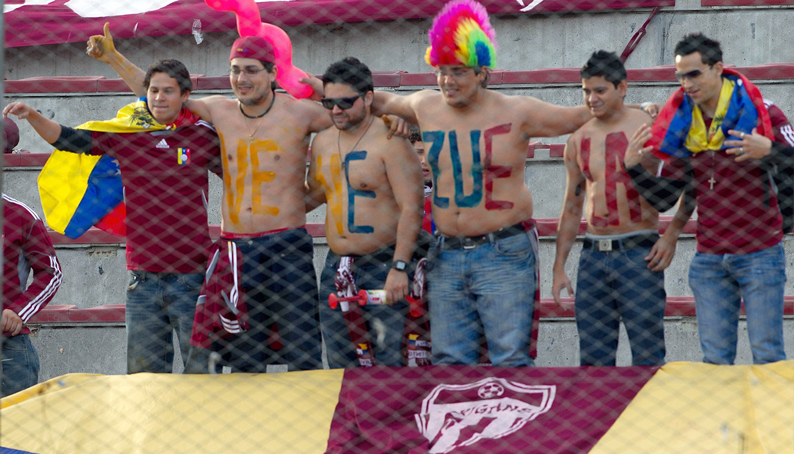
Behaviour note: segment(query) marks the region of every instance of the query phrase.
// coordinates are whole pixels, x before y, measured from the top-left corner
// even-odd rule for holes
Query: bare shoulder
[[[190,100],[199,102],[204,103],[207,107],[214,108],[226,108],[233,107],[237,105],[237,101],[233,99],[220,95],[214,95],[201,98],[191,97]]]
[[[312,150],[312,154],[324,154],[334,142],[333,142],[336,138],[339,131],[335,128],[328,128],[317,133],[314,138],[311,146]]]
[[[291,109],[302,114],[315,115],[328,115],[327,110],[322,107],[322,105],[309,99],[304,99],[298,100],[287,95],[279,94],[279,97],[284,98],[286,104],[287,102]]]
[[[410,101],[415,109],[418,108],[433,106],[437,106],[439,102],[443,102],[443,98],[439,90],[424,89],[410,95],[407,97]]]
[[[597,123],[596,119],[591,119],[574,132],[567,140],[567,144],[574,145],[578,143],[581,139],[589,134],[592,134],[597,127]]]
[[[506,95],[497,91],[489,90],[489,92],[498,103],[506,105],[512,108],[525,110],[533,112],[537,112],[538,108],[546,103],[532,96],[518,95]]]
[[[627,118],[634,124],[640,125],[644,123],[650,126],[653,124],[653,120],[650,115],[643,111],[639,109],[629,108]]]
[[[308,99],[299,100],[285,94],[277,94],[277,101],[281,114],[285,116],[285,121],[291,124],[300,125],[309,132],[319,132],[333,126],[327,110],[323,108],[321,104]]]

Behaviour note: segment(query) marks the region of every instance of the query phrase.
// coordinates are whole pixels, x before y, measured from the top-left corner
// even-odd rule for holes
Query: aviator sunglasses
[[[351,108],[357,99],[366,95],[362,93],[352,97],[330,98],[323,98],[320,100],[323,107],[328,110],[332,110],[335,106],[339,106],[343,110]]]

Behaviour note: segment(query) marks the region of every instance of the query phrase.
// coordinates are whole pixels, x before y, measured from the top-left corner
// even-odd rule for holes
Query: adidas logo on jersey
[[[169,146],[165,140],[166,139],[161,139],[161,140],[156,146],[156,148],[161,149],[169,148]]]

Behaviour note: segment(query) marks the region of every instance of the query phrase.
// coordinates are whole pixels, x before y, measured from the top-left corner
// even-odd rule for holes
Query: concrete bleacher
[[[49,308],[35,320],[41,328],[32,336],[42,358],[42,380],[68,372],[123,373],[125,367],[123,301],[127,281],[123,240],[93,230],[77,241],[52,234],[64,271],[64,284]],[[725,59],[756,82],[766,97],[773,100],[788,114],[794,117],[794,66],[778,35],[790,36],[787,26],[793,7],[726,7],[726,3],[679,0],[674,8],[663,9],[648,26],[648,33],[627,62],[630,85],[627,102],[663,102],[677,86],[671,65],[673,46],[686,33],[699,30],[724,42]],[[604,48],[620,52],[635,29],[649,16],[647,8],[625,12],[537,17],[496,17],[493,21],[500,42],[499,69],[492,74],[490,88],[509,94],[529,95],[564,106],[582,103],[578,68],[593,50]],[[51,59],[31,59],[31,48],[6,49],[6,100],[23,100],[56,121],[73,126],[92,119],[113,117],[117,108],[133,99],[128,89],[108,67],[85,56],[81,43],[37,47],[35,55],[50,55]],[[295,62],[310,73],[320,74],[329,63],[348,55],[355,55],[375,70],[376,88],[405,93],[435,86],[435,79],[422,59],[429,19],[397,23],[347,24],[344,28],[331,26],[299,27],[288,31],[293,40]],[[550,300],[556,221],[561,208],[565,174],[561,160],[564,137],[537,141],[528,149],[525,179],[531,188],[541,235],[541,282],[544,320],[540,333],[539,365],[578,365],[578,339],[571,312],[558,310]],[[141,66],[160,58],[177,57],[194,72],[195,97],[213,94],[231,95],[227,71],[228,48],[236,35],[232,33],[208,33],[200,46],[190,37],[135,38],[116,42],[118,49]],[[666,273],[668,360],[700,360],[693,304],[687,278],[688,265],[695,251],[692,223],[679,243],[675,260]],[[35,179],[50,149],[25,122],[19,122],[21,137],[20,146],[34,153],[5,156],[4,192],[41,212]],[[309,228],[315,238],[315,267],[321,269],[327,249],[323,231],[324,210],[319,209],[309,215]],[[210,178],[210,224],[220,224],[221,180]],[[786,344],[789,357],[794,357],[794,297],[786,299]],[[751,363],[743,322],[738,362]],[[568,276],[574,280],[579,247],[573,249],[567,265]],[[630,362],[624,334],[618,360],[623,364]],[[787,257],[794,257],[794,243],[789,235],[784,240]],[[787,283],[786,295],[794,295],[794,282]],[[744,28],[729,26],[735,23],[746,24]]]

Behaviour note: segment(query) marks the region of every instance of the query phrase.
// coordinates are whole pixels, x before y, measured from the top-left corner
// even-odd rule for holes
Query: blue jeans
[[[615,366],[621,317],[630,341],[633,365],[660,365],[664,363],[665,351],[663,320],[666,302],[666,295],[664,287],[664,273],[650,271],[644,258],[650,253],[651,247],[636,247],[606,252],[583,249],[580,258],[575,299],[575,310],[577,326],[580,338],[580,365],[585,366]]]
[[[487,341],[489,356],[494,366],[534,366],[534,359],[529,356],[535,286],[535,272],[537,247],[530,238],[531,233],[523,233],[468,249],[443,249],[444,237],[437,237],[430,251],[427,277],[431,330],[433,364],[453,364],[476,365],[479,359],[480,338],[484,334]]]
[[[322,369],[321,340],[319,325],[317,280],[313,264],[313,244],[311,235],[303,228],[290,230],[254,238],[233,240],[240,248],[243,258],[242,284],[249,317],[249,331],[231,336],[213,343],[212,350],[219,352],[222,358],[221,364],[230,366],[235,372],[265,373],[268,364],[287,364],[290,371]],[[272,349],[270,340],[275,325],[282,345],[281,349]]]
[[[173,344],[173,332],[176,331],[181,354],[185,365],[185,373],[208,373],[208,351],[201,349],[191,349],[190,340],[196,308],[196,304],[204,278],[204,274],[160,273],[141,271],[130,271],[130,281],[126,294],[127,371],[128,374],[143,372],[160,373],[168,373],[172,371],[174,353]]]
[[[337,254],[329,251],[321,277],[320,304],[320,320],[330,368],[351,368],[359,365],[354,346],[350,338],[341,308],[331,309],[328,302],[328,296],[336,291],[334,281],[341,257]],[[404,299],[392,305],[377,305],[361,307],[377,365],[389,366],[404,366],[402,351],[405,325],[409,305]],[[356,257],[353,267],[353,272],[357,288],[366,290],[383,289],[390,269],[394,251],[393,247],[387,247],[369,255]]]
[[[2,352],[2,391],[0,395],[7,396],[21,391],[37,384],[40,365],[38,355],[27,334],[22,334],[9,337],[3,339]]]
[[[784,284],[786,280],[784,251],[781,243],[763,250],[745,254],[727,254],[723,255],[696,253],[690,265],[689,280],[695,299],[699,336],[705,362],[715,364],[734,364],[736,353],[738,323],[742,297],[745,306],[749,339],[755,365],[785,360],[783,333]]]

